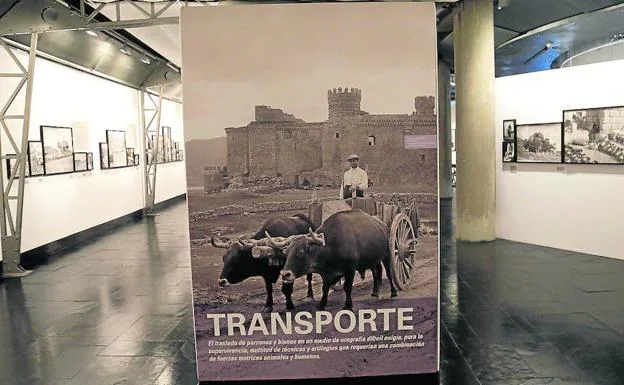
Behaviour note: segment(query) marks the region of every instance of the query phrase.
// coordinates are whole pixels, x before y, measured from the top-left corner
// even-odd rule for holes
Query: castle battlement
[[[436,100],[434,96],[416,96],[415,99],[415,115],[422,116],[435,116]]]
[[[344,89],[341,87],[337,87],[339,88],[335,88],[328,90],[328,96],[330,95],[351,94],[357,95],[361,95],[361,89],[355,88],[351,88],[345,87]]]

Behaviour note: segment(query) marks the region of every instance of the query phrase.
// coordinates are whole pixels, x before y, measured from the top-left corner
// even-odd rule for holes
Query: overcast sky
[[[262,104],[281,109],[307,121],[323,121],[327,119],[327,89],[343,87],[362,88],[362,109],[372,113],[411,113],[414,108],[414,97],[420,95],[436,95],[436,69],[437,65],[435,11],[433,3],[375,3],[336,3],[183,7],[181,21],[185,140],[225,136],[224,127],[244,126],[254,119],[254,106]]]

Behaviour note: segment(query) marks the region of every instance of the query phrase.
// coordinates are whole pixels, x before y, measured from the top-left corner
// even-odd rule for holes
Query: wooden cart
[[[398,289],[405,290],[411,281],[413,268],[415,264],[418,241],[418,231],[420,224],[420,219],[417,204],[413,202],[405,205],[386,203],[373,197],[365,198],[352,198],[344,200],[337,200],[319,202],[314,199],[309,208],[309,216],[311,220],[318,228],[326,218],[339,211],[360,209],[384,222],[389,229],[389,246],[392,257],[392,263],[394,282]]]

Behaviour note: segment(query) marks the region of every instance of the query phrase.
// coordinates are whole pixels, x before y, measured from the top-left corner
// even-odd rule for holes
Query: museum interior
[[[333,185],[331,177],[313,170],[292,175],[233,176],[233,167],[250,169],[250,141],[241,145],[248,155],[235,154],[236,135],[208,138],[189,138],[184,129],[183,58],[180,15],[204,7],[254,7],[261,3],[317,3],[312,1],[1,0],[0,5],[0,188],[3,217],[0,221],[0,384],[198,384],[193,298],[202,294],[204,278],[191,272],[191,264],[204,263],[217,269],[210,286],[216,291],[221,260],[202,263],[203,249],[221,247],[211,235],[225,233],[242,220],[281,210],[307,207]],[[624,383],[624,203],[624,76],[624,0],[450,0],[435,2],[437,34],[437,104],[417,97],[414,113],[402,121],[437,123],[439,212],[425,205],[404,217],[424,245],[429,234],[439,235],[439,260],[419,261],[418,247],[399,285],[438,291],[439,384],[450,385],[620,385]],[[364,111],[367,91],[342,88],[309,100],[330,104],[328,121],[308,124],[310,137],[333,127],[332,114],[365,113],[350,102],[361,96]],[[204,305],[217,306],[241,298],[263,304],[265,290],[261,280],[251,280],[250,290],[219,291]],[[283,106],[255,106],[256,122],[277,120],[300,124]],[[383,146],[383,138],[369,134],[363,146]],[[437,274],[427,275],[417,271],[428,263],[438,266]],[[371,172],[371,191],[382,177]],[[276,305],[284,300],[276,288]],[[209,110],[213,101],[204,100],[204,109]],[[240,205],[227,200],[239,196]],[[206,228],[192,225],[206,220]]]

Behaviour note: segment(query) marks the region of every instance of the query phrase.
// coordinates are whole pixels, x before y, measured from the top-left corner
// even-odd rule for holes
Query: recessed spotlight
[[[86,33],[92,36],[96,37],[98,36],[97,32],[96,32],[92,30],[86,30]]]
[[[152,63],[151,62],[150,59],[146,56],[144,56],[139,60],[142,62],[148,65]]]

